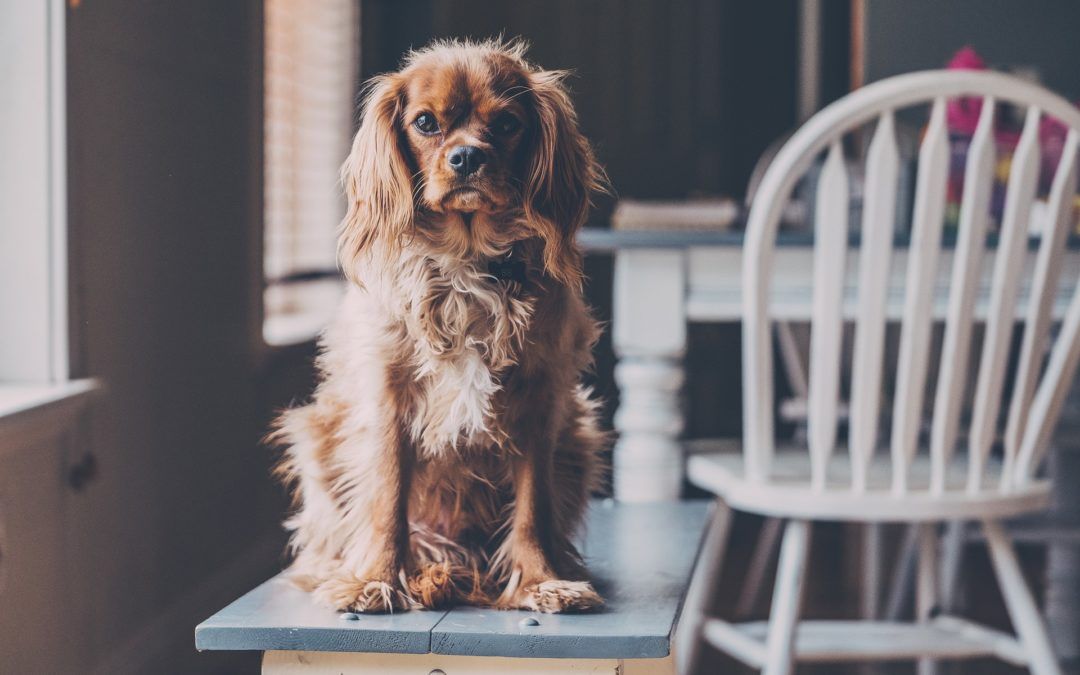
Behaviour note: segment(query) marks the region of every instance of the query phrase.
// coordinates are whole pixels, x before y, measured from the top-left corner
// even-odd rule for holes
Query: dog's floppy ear
[[[580,254],[574,242],[575,234],[585,223],[591,203],[591,193],[604,189],[605,179],[588,142],[579,130],[576,114],[567,91],[562,82],[566,75],[565,71],[537,71],[529,75],[535,113],[531,163],[525,188],[524,208],[526,215],[539,230],[545,242],[544,264],[550,275],[569,285],[580,286],[582,274]]]
[[[347,213],[341,225],[338,247],[339,260],[347,277],[355,279],[356,265],[376,240],[381,239],[386,243],[385,253],[391,256],[403,235],[412,229],[414,211],[413,194],[409,167],[404,151],[398,123],[402,107],[401,81],[393,75],[375,77],[369,82],[364,100],[362,122],[353,142],[351,152],[341,168],[347,203]]]

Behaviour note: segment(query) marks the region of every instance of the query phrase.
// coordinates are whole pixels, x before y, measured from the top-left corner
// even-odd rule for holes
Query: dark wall
[[[71,530],[83,574],[70,582],[76,591],[64,611],[73,613],[90,639],[82,661],[105,672],[203,672],[230,660],[226,654],[196,654],[190,639],[193,626],[280,565],[282,499],[269,475],[270,451],[259,446],[268,413],[266,367],[261,342],[262,209],[261,2],[192,1],[167,3],[102,0],[75,4],[68,12],[68,94],[73,357],[75,376],[100,378],[106,391],[91,411],[89,450],[97,457],[98,471],[71,514]]]
[[[1022,3],[1011,0],[907,0],[903,2],[865,2],[865,74],[867,82],[910,71],[942,67],[959,48],[970,44],[986,59],[991,67],[1002,69],[1033,69],[1045,85],[1073,100],[1080,99],[1080,41],[1077,37],[1077,29],[1080,24],[1080,4],[1072,0],[1028,0]]]
[[[413,0],[364,0],[362,8],[362,76],[396,69],[404,53],[439,37],[523,37],[531,43],[530,58],[543,67],[574,70],[570,84],[583,129],[593,143],[619,198],[680,198],[708,195],[730,195],[741,199],[752,168],[766,147],[796,123],[797,2],[790,0],[766,3],[707,0]],[[738,433],[740,392],[737,378],[738,330],[730,326],[703,326],[690,332],[689,434]],[[601,320],[611,319],[611,259],[590,256],[585,267],[590,280],[587,293]],[[597,348],[597,366],[593,383],[613,411],[617,396],[611,374],[614,361],[608,334]],[[601,199],[590,225],[607,228],[614,199]]]
[[[404,51],[438,37],[522,36],[531,43],[530,58],[544,67],[574,70],[570,83],[583,128],[594,143],[620,197],[673,198],[705,194],[741,195],[753,164],[764,147],[795,123],[796,2],[755,3],[706,0],[458,0],[454,2],[367,0],[363,3],[362,70],[365,77],[396,68]]]

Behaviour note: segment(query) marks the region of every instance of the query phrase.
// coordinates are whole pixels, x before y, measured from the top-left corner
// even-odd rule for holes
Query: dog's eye
[[[429,113],[422,113],[414,121],[413,126],[421,133],[425,135],[432,135],[438,133],[440,129],[438,123],[433,115]]]
[[[519,129],[521,125],[520,120],[514,115],[510,113],[502,113],[497,117],[492,125],[493,131],[499,135],[510,135]]]

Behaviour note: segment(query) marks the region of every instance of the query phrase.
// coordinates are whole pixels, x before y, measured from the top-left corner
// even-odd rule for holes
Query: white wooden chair
[[[999,520],[1046,507],[1049,487],[1036,474],[1080,357],[1080,293],[1072,298],[1044,369],[1053,305],[1076,189],[1080,112],[1062,98],[1034,84],[999,73],[932,71],[894,77],[862,88],[822,110],[788,141],[768,170],[749,216],[745,244],[743,327],[744,432],[741,450],[689,458],[689,479],[718,495],[719,507],[695,575],[681,649],[684,670],[691,671],[705,642],[770,675],[792,672],[794,662],[920,659],[920,672],[933,672],[935,658],[998,657],[1043,675],[1060,672],[1035,601],[1024,583],[1012,544]],[[799,620],[812,521],[904,522],[917,524],[919,547],[915,623]],[[779,217],[797,181],[820,153],[828,155],[817,187],[814,285],[807,441],[802,447],[776,447],[773,426],[773,360],[770,307],[773,250]],[[786,519],[769,621],[735,624],[704,616],[702,610],[718,579],[732,509]],[[954,616],[937,615],[937,523],[954,520],[981,521],[1016,637]],[[899,165],[894,126],[896,110],[929,105],[931,111],[918,163],[890,438],[878,444],[884,370],[883,337]],[[958,97],[980,97],[985,103],[967,160],[953,269],[938,269],[949,163],[946,101]],[[999,102],[1026,108],[1026,121],[1012,163],[988,300],[976,294],[984,256],[996,151],[992,129]],[[1029,217],[1040,166],[1039,123],[1047,114],[1069,126],[1066,144],[1049,199],[1050,225],[1044,230],[1034,270],[1023,269]],[[853,278],[845,288],[845,258],[848,254],[848,186],[841,145],[843,136],[877,120],[868,152],[860,247],[852,256]],[[933,404],[929,452],[917,452],[926,389],[935,286],[947,294],[945,333]],[[846,318],[855,324],[848,448],[836,452],[842,323]],[[986,321],[966,447],[954,453],[964,402],[963,386],[970,359],[971,327],[976,317]],[[1003,402],[1010,341],[1017,318],[1023,319],[1023,339],[1009,399]],[[991,453],[999,412],[1008,404],[1002,461]],[[1029,293],[1024,316],[1017,317],[1018,293]]]

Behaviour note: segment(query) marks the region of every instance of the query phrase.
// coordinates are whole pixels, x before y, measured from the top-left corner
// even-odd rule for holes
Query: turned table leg
[[[653,501],[679,498],[684,472],[684,459],[679,437],[684,425],[680,396],[684,375],[682,362],[686,341],[685,282],[686,277],[685,254],[682,250],[650,249],[625,249],[618,252],[615,263],[613,327],[614,348],[619,359],[614,375],[620,392],[620,402],[613,421],[618,437],[614,450],[614,489],[616,498],[626,501]]]

